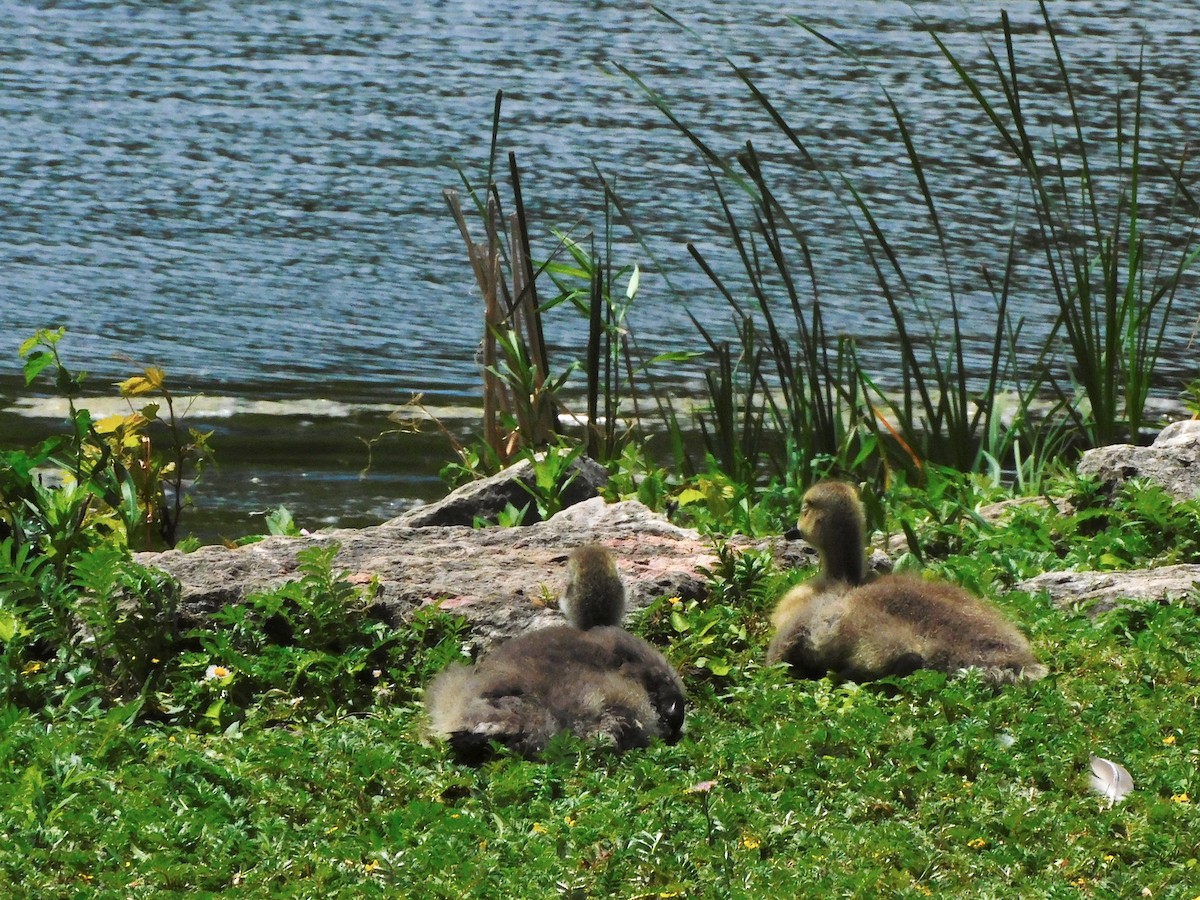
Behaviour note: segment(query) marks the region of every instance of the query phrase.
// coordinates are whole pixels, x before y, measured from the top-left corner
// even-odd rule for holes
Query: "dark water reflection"
[[[648,271],[631,322],[647,350],[693,349],[700,345],[685,310],[726,333],[729,311],[683,250],[691,240],[732,273],[726,227],[697,154],[615,65],[635,71],[726,157],[752,138],[813,245],[818,280],[836,329],[852,331],[886,371],[892,323],[847,214],[781,140],[718,55],[728,53],[772,96],[822,166],[844,172],[866,196],[919,291],[936,308],[944,308],[946,274],[881,86],[901,107],[925,161],[950,243],[953,273],[975,353],[985,348],[996,314],[980,268],[1000,266],[1019,200],[1016,169],[926,33],[932,27],[973,67],[983,65],[986,39],[1000,50],[999,10],[1006,7],[1020,36],[1022,78],[1039,134],[1071,139],[1063,97],[1048,90],[1053,61],[1036,3],[694,2],[673,9],[695,34],[672,25],[643,3],[578,0],[569,3],[341,2],[20,3],[0,1],[0,392],[17,392],[16,343],[39,325],[69,325],[68,353],[102,382],[124,376],[131,366],[114,355],[163,364],[181,384],[219,396],[392,402],[421,390],[438,402],[470,403],[478,392],[473,353],[480,327],[474,281],[440,190],[458,183],[454,161],[476,176],[485,164],[494,91],[507,93],[501,149],[516,150],[541,247],[551,226],[599,226],[599,192],[591,165],[613,178],[677,291]],[[1176,160],[1200,117],[1200,19],[1191,3],[1075,0],[1051,5],[1084,113],[1099,129],[1112,126],[1115,91],[1127,88],[1144,45],[1147,152]],[[1196,370],[1187,342],[1196,307],[1194,291],[1170,335],[1163,389],[1171,393]],[[1034,331],[1047,328],[1052,311],[1044,277],[1027,267],[1018,282],[1016,308]],[[859,53],[871,74],[786,20],[793,13]],[[263,477],[287,479],[295,464],[263,447],[253,458]],[[561,316],[551,321],[551,340],[574,349],[578,322]],[[654,268],[635,242],[622,235],[617,260]],[[1027,221],[1017,227],[1027,261],[1037,262]],[[342,484],[328,493],[360,509],[360,494]],[[305,433],[286,417],[273,426],[303,444]],[[685,369],[676,378],[684,386],[699,374]],[[387,484],[406,497],[423,491]]]

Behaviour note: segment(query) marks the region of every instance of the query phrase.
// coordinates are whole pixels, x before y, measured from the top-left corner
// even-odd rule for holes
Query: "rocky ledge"
[[[303,537],[272,537],[236,549],[210,545],[187,554],[176,551],[138,554],[140,561],[166,570],[182,584],[181,615],[184,625],[198,624],[226,604],[297,577],[297,554],[307,547],[338,544],[335,566],[362,584],[378,578],[375,614],[395,626],[407,620],[416,609],[435,603],[464,616],[470,624],[473,643],[483,647],[526,630],[561,620],[557,606],[570,550],[593,540],[611,548],[627,586],[630,611],[640,609],[659,596],[701,597],[706,589],[706,571],[716,565],[715,544],[692,530],[681,528],[635,501],[608,504],[596,495],[606,478],[603,468],[589,460],[576,460],[576,481],[563,503],[574,504],[546,520],[522,527],[471,527],[466,523],[494,517],[508,503],[525,503],[530,494],[516,482],[532,483],[533,471],[528,463],[451,493],[447,498],[375,527],[326,531]],[[1016,585],[1020,590],[1047,591],[1058,606],[1097,614],[1128,600],[1172,602],[1199,597],[1200,565],[1177,565],[1144,570],[1115,572],[1049,572]],[[1119,446],[1090,452],[1080,463],[1080,472],[1098,475],[1112,487],[1133,476],[1159,481],[1180,500],[1200,494],[1200,421],[1170,425],[1150,447]],[[797,567],[815,564],[815,553],[803,543],[780,540],[769,541],[730,540],[734,549],[770,549],[780,564]],[[870,564],[877,572],[891,568],[887,555],[876,549]],[[1013,500],[988,511],[988,518],[999,523]]]
[[[398,519],[375,527],[326,531],[303,537],[275,536],[241,547],[206,546],[187,554],[177,551],[139,554],[139,561],[168,571],[182,584],[181,614],[185,624],[197,624],[224,605],[297,577],[297,554],[308,547],[338,544],[335,566],[361,583],[378,578],[374,613],[391,624],[401,624],[419,607],[437,603],[469,620],[473,640],[484,646],[534,627],[561,621],[556,602],[565,579],[565,562],[571,549],[590,540],[602,543],[613,552],[627,587],[629,609],[636,610],[662,595],[696,598],[706,590],[703,570],[715,564],[714,544],[694,531],[676,526],[636,501],[609,504],[597,497],[578,503],[547,520],[524,527],[411,526]]]

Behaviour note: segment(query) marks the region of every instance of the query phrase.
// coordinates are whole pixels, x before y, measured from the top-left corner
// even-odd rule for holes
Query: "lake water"
[[[552,226],[583,236],[603,222],[595,168],[613,180],[675,291],[626,232],[617,231],[616,260],[647,269],[630,321],[646,351],[701,347],[687,312],[728,335],[729,310],[684,250],[692,240],[722,266],[731,261],[729,234],[699,155],[617,65],[635,72],[725,157],[752,138],[773,166],[812,244],[818,281],[834,322],[882,360],[893,341],[890,318],[846,212],[784,146],[720,55],[733,57],[772,96],[823,166],[843,172],[868,197],[920,293],[941,309],[946,278],[882,86],[901,107],[923,155],[950,239],[958,297],[968,313],[968,347],[983,348],[995,318],[980,268],[1001,266],[1018,199],[1016,169],[926,32],[932,26],[973,68],[983,64],[987,40],[1002,53],[998,11],[1006,7],[1018,33],[1023,85],[1042,135],[1066,126],[1062,97],[1047,92],[1053,61],[1036,3],[696,1],[669,7],[691,31],[630,0],[507,3],[182,0],[170,3],[0,2],[0,395],[22,396],[16,346],[38,326],[67,325],[66,354],[99,391],[145,364],[162,364],[180,390],[209,396],[194,424],[214,428],[222,465],[203,490],[202,533],[253,531],[249,514],[285,502],[306,525],[376,521],[441,490],[435,471],[450,451],[437,433],[381,443],[372,474],[360,479],[367,439],[386,427],[383,411],[420,391],[435,408],[477,406],[480,303],[460,236],[446,209],[441,189],[460,185],[455,166],[480,179],[486,165],[495,91],[506,92],[499,149],[517,152],[536,243],[546,251]],[[1174,161],[1200,121],[1200,16],[1191,2],[1073,0],[1050,5],[1085,116],[1105,127],[1145,48],[1146,148]],[[1198,372],[1188,337],[1198,309],[1193,291],[1170,334],[1161,390],[1171,395]],[[46,427],[53,410],[34,404],[0,411],[0,445],[21,442]],[[1044,282],[1026,268],[1015,303],[1034,331],[1046,329],[1054,310]],[[557,359],[579,358],[579,321],[562,308],[548,320]],[[790,13],[855,50],[871,73],[796,26]],[[672,384],[686,392],[700,376],[695,367],[676,369]]]

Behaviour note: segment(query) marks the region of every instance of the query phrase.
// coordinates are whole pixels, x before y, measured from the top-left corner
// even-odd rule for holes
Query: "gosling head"
[[[802,537],[816,548],[821,557],[823,574],[831,578],[848,580],[856,584],[863,580],[866,521],[864,509],[855,487],[845,482],[822,481],[811,487],[803,496],[801,513],[796,529],[788,532],[788,537]]]
[[[568,560],[566,585],[560,601],[560,608],[573,626],[582,630],[598,626],[620,626],[623,620],[625,607],[625,589],[612,555],[605,547],[597,544],[588,544],[575,549]]]

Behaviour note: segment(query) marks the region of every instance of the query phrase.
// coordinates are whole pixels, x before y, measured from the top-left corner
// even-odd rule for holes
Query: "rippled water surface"
[[[728,309],[683,249],[692,240],[719,262],[730,260],[729,237],[699,155],[617,65],[636,73],[723,155],[753,138],[789,193],[788,207],[810,236],[822,296],[835,310],[835,326],[885,348],[891,323],[846,213],[783,145],[720,56],[728,53],[771,95],[823,167],[842,171],[865,193],[922,294],[938,304],[946,278],[882,88],[886,86],[912,127],[948,230],[972,346],[983,346],[995,315],[979,267],[1001,263],[1018,201],[1016,172],[927,33],[932,27],[973,67],[983,64],[986,40],[1000,49],[999,10],[1007,7],[1018,34],[1023,80],[1042,134],[1065,124],[1061,97],[1044,96],[1052,60],[1036,3],[742,2],[699,0],[672,7],[689,32],[637,2],[332,2],[22,3],[0,0],[0,390],[17,392],[16,344],[38,326],[66,324],[71,332],[64,349],[102,385],[142,363],[159,362],[182,386],[222,397],[297,400],[299,413],[268,419],[286,449],[247,451],[247,477],[288,480],[304,450],[313,399],[385,405],[420,390],[442,403],[472,403],[478,391],[473,353],[481,327],[474,279],[440,191],[459,184],[455,162],[476,178],[486,165],[494,93],[506,92],[500,148],[517,152],[535,235],[545,249],[552,225],[586,231],[602,222],[595,167],[613,179],[677,292],[648,272],[632,318],[647,349],[699,347],[685,310],[727,332]],[[1116,91],[1128,87],[1143,47],[1148,148],[1174,160],[1200,120],[1200,17],[1190,2],[1076,0],[1051,5],[1081,104],[1099,125],[1111,124]],[[309,447],[335,485],[322,497],[335,521],[346,507],[363,508],[353,446],[332,458]],[[1032,275],[1016,301],[1033,328],[1047,327],[1050,296]],[[377,497],[423,495],[431,463],[378,489]],[[1183,329],[1169,335],[1171,378],[1196,371]],[[787,20],[790,13],[854,49],[872,73]],[[573,347],[576,322],[564,314],[550,322],[555,343]],[[655,268],[627,235],[619,235],[618,260]],[[227,502],[241,502],[236,475]]]

